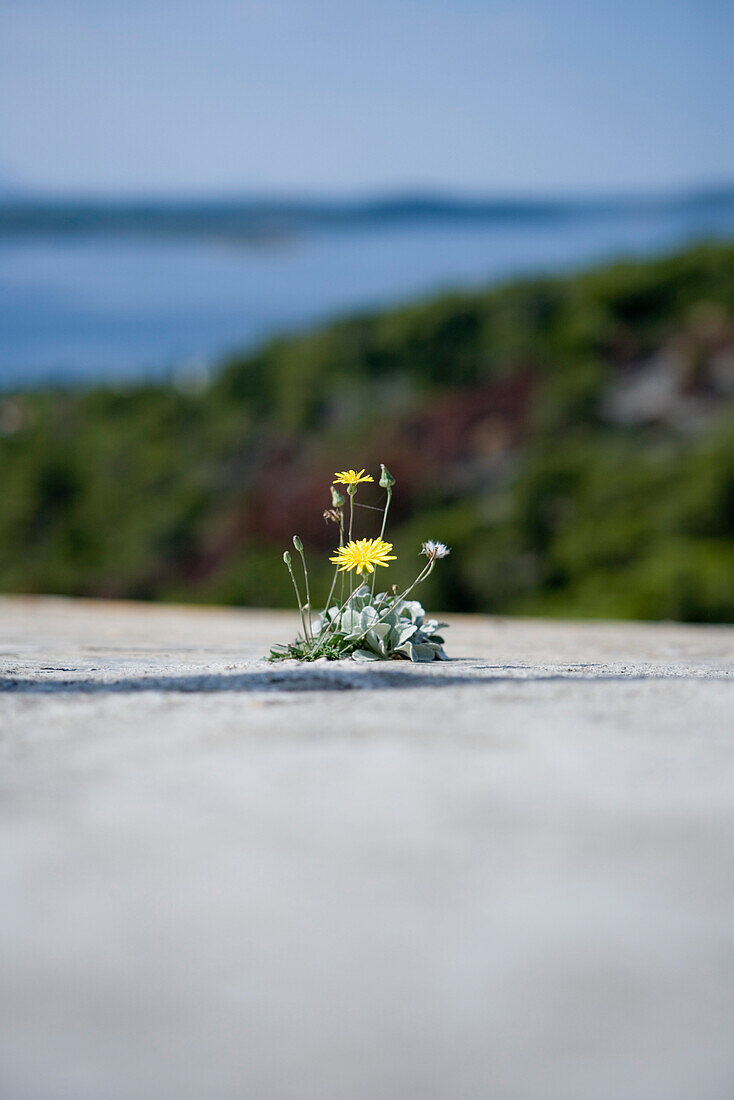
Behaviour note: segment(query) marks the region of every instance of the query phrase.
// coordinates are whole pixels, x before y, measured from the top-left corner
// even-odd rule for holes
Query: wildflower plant
[[[272,646],[270,660],[296,659],[308,662],[319,659],[337,660],[349,657],[357,661],[404,659],[419,662],[446,659],[441,631],[447,624],[428,618],[419,601],[408,598],[416,587],[430,576],[437,562],[451,552],[443,543],[430,540],[423,543],[420,553],[427,559],[412,583],[400,593],[394,585],[390,591],[375,592],[378,574],[396,560],[392,544],[385,539],[387,521],[395,479],[382,464],[379,485],[385,492],[380,534],[376,537],[354,539],[354,511],[359,484],[375,481],[364,469],[336,472],[331,489],[331,506],[324,511],[324,519],[339,528],[339,544],[329,559],[335,567],[330,589],[323,611],[316,613],[312,607],[307,563],[301,539],[294,535],[293,545],[300,560],[298,573],[304,575],[300,586],[290,551],[284,552],[283,559],[291,577],[300,614],[301,632],[291,644]],[[346,500],[336,485],[346,487],[349,514],[345,517]]]

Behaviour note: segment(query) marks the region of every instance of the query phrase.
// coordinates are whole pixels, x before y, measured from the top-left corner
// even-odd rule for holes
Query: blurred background
[[[424,597],[441,610],[734,621],[734,116],[734,9],[727,0],[501,1],[482,0],[188,0],[0,0],[0,589],[9,591],[260,605],[291,604],[281,553],[295,531],[308,543],[321,581],[335,532],[323,522],[333,470],[386,463],[398,480],[393,505],[394,581],[413,575],[421,539],[441,538],[454,548]],[[358,534],[374,533],[366,510]]]

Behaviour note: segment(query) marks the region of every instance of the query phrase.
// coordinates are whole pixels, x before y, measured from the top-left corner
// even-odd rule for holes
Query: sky
[[[84,194],[356,194],[415,189],[488,194],[546,194],[668,190],[734,182],[734,3],[723,0],[302,0],[0,0],[0,187]]]

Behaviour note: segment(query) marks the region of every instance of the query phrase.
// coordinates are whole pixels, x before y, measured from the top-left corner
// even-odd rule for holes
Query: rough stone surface
[[[435,665],[272,667],[259,658],[271,641],[287,640],[295,625],[292,615],[50,600],[0,600],[0,1013],[0,1094],[9,1100],[615,1100],[732,1100],[734,1084],[734,628],[453,619],[449,664]]]

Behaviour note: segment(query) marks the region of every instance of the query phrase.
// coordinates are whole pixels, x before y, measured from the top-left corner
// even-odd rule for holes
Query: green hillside
[[[322,518],[333,470],[386,463],[398,479],[394,500],[395,582],[412,575],[421,538],[439,538],[455,548],[424,594],[434,608],[495,612],[734,621],[734,246],[711,245],[653,262],[625,263],[569,277],[528,280],[342,321],[225,364],[207,388],[179,385],[7,394],[0,401],[0,586],[3,590],[271,605],[292,603],[280,554],[295,531],[324,566],[335,536]],[[359,513],[360,533],[371,533],[372,512]],[[377,504],[378,489],[360,499]]]

